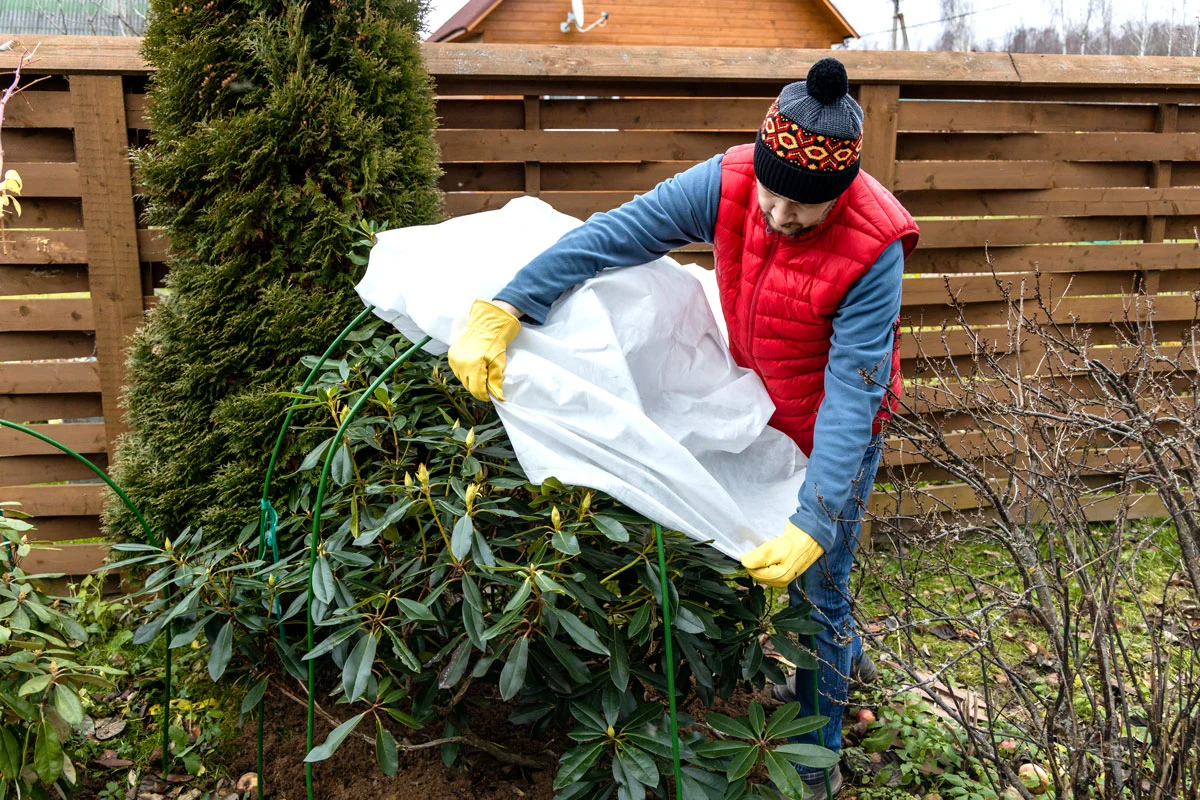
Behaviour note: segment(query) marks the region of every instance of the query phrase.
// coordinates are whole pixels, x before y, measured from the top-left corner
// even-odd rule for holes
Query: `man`
[[[846,71],[837,59],[825,58],[813,65],[805,81],[788,84],[768,112],[754,143],[735,147],[668,180],[615,210],[593,216],[522,269],[492,302],[477,300],[466,327],[449,351],[450,367],[476,398],[502,397],[505,349],[518,332],[521,317],[541,325],[551,305],[563,292],[607,267],[643,264],[691,242],[713,242],[721,303],[734,360],[759,374],[776,408],[771,424],[793,438],[811,460],[795,514],[779,523],[782,533],[744,556],[743,564],[758,582],[775,587],[789,586],[793,605],[807,598],[826,629],[818,638],[819,710],[813,707],[811,678],[774,688],[777,698],[800,700],[803,715],[819,713],[830,717],[822,732],[825,745],[838,751],[849,681],[873,679],[875,670],[855,633],[849,611],[848,580],[862,517],[880,458],[880,424],[894,406],[883,387],[901,390],[897,333],[904,259],[917,245],[918,227],[892,194],[860,169],[863,111],[849,95]],[[822,772],[799,768],[819,799],[838,794],[841,772],[832,770],[828,796]],[[816,731],[801,740],[817,743]]]

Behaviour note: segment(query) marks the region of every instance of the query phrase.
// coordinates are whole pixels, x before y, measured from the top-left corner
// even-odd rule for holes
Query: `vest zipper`
[[[746,347],[748,356],[760,378],[762,377],[755,351],[755,340],[753,335],[756,318],[756,312],[759,295],[780,240],[781,234],[772,231],[769,226],[764,224],[764,230],[770,242],[760,274],[756,282],[746,325]]]

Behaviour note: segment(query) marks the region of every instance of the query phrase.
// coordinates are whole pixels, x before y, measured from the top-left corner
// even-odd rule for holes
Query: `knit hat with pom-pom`
[[[824,58],[812,66],[806,80],[788,84],[769,109],[756,138],[754,165],[757,178],[770,191],[799,203],[816,204],[835,199],[848,188],[858,174],[862,136],[863,114],[861,107],[849,94],[848,78],[844,66],[835,58]]]

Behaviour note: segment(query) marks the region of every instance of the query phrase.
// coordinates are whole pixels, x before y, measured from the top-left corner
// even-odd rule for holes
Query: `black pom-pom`
[[[841,62],[831,57],[826,57],[815,63],[809,70],[806,81],[806,89],[808,94],[819,102],[826,105],[834,104],[848,93],[849,89],[848,77],[845,68]]]

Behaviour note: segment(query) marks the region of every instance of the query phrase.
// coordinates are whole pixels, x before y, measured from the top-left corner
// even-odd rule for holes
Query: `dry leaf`
[[[242,775],[238,780],[236,787],[239,792],[246,792],[255,790],[258,786],[258,777],[256,772],[250,772]]]
[[[95,731],[94,736],[97,741],[105,741],[114,738],[122,733],[125,729],[127,724],[125,720],[120,718],[103,718],[95,721]]]

